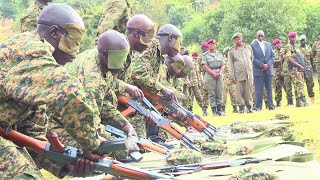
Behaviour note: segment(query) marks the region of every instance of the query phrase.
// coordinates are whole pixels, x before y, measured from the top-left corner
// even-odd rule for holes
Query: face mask
[[[144,34],[140,34],[140,43],[145,45],[149,45],[151,44],[154,37],[155,37],[156,31],[156,24],[155,26],[151,28],[146,30]]]
[[[185,67],[185,63],[181,55],[179,54],[178,54],[174,57],[168,57],[171,61],[175,61],[172,63],[171,64],[171,65],[176,74],[180,73],[181,70]]]
[[[66,25],[64,28],[66,32],[62,35],[58,45],[58,48],[64,52],[70,55],[76,56],[79,51],[80,47],[80,43],[84,37],[85,29],[75,24],[71,23],[70,24],[66,24]]]
[[[124,63],[126,60],[129,53],[129,49],[125,49],[121,50],[108,50],[108,61],[107,68],[110,69],[114,69],[118,70],[119,69],[123,69],[124,67]]]
[[[177,36],[176,42],[175,43],[173,47],[177,52],[179,52],[181,48],[183,38],[182,40],[182,36]]]

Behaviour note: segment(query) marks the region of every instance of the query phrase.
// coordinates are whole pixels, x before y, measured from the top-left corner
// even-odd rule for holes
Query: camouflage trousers
[[[295,91],[295,96],[296,98],[300,98],[305,96],[304,90],[304,86],[303,73],[299,71],[296,69],[295,69],[291,71],[291,73],[293,77],[293,79],[292,80]]]
[[[205,85],[204,86],[204,81],[201,89],[202,89],[203,104],[203,108],[207,108],[209,104],[209,98],[208,91]]]
[[[286,92],[284,80],[284,76],[280,73],[274,75],[274,79],[273,83],[275,94],[275,101],[277,102],[281,102],[282,98],[282,90],[283,88]]]
[[[308,96],[310,97],[314,97],[315,93],[314,95],[314,89],[313,91],[314,85],[313,75],[312,77],[306,77],[304,73],[304,78],[307,88]]]
[[[0,170],[1,168],[0,175],[0,179],[8,180],[11,179],[19,179],[34,180],[40,179],[38,180],[44,179],[44,178],[41,173],[37,166],[30,156],[25,148],[23,148],[19,147],[12,142],[1,137],[0,138]]]
[[[286,73],[283,75],[284,79],[284,85],[287,99],[293,99],[292,86],[294,77],[293,79],[293,77],[290,73]]]
[[[191,103],[191,107],[193,104],[194,97],[195,98],[198,104],[202,109],[203,105],[203,97],[201,95],[201,91],[199,86],[196,85],[191,87],[190,88],[189,102]]]
[[[319,87],[319,91],[320,89],[320,62],[315,62],[315,64],[317,72],[318,81]]]
[[[236,85],[233,83],[232,82],[230,78],[229,77],[225,77],[224,80],[223,97],[223,105],[226,106],[227,104],[227,99],[228,93],[229,93],[231,100],[231,102],[232,106],[237,105],[236,96]]]

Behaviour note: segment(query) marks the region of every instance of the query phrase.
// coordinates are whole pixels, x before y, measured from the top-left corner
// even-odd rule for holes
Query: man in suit
[[[257,40],[257,41],[252,44],[251,45],[253,52],[254,57],[253,64],[254,88],[255,86],[255,101],[254,105],[256,110],[261,110],[262,108],[263,90],[265,86],[267,93],[267,102],[268,102],[267,106],[269,110],[273,110],[274,108],[272,97],[272,77],[274,74],[273,66],[274,58],[274,53],[272,49],[271,44],[268,42],[264,41],[264,32],[260,30],[261,31],[258,31],[256,36]]]

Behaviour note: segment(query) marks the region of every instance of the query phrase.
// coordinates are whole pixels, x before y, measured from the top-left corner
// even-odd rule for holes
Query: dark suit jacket
[[[263,41],[265,48],[265,56],[264,54],[258,42],[258,40],[251,45],[253,52],[254,57],[253,64],[253,76],[261,76],[263,75],[263,71],[261,71],[261,69],[264,64],[268,64],[270,68],[267,71],[267,75],[272,76],[274,75],[273,64],[274,58],[274,53],[270,43],[265,41]]]

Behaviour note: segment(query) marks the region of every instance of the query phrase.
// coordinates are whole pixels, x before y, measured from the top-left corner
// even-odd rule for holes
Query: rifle
[[[304,67],[305,69],[304,73],[306,77],[306,78],[310,78],[311,77],[312,79],[312,73],[310,68],[306,66],[305,62],[304,62],[303,58],[300,53],[296,53],[294,57],[294,58],[298,64]]]
[[[24,146],[38,153],[44,155],[48,159],[56,163],[63,164],[75,164],[76,160],[84,156],[83,151],[74,147],[65,146],[59,141],[56,133],[51,133],[46,136],[49,142],[41,141],[25,135],[13,130],[8,131],[7,134],[4,129],[0,128],[0,135],[4,138],[12,141],[16,144],[20,146]],[[136,179],[152,179],[165,178],[172,179],[172,176],[165,175],[153,172],[146,170],[135,168],[125,165],[117,161],[111,160],[106,158],[94,163],[95,170],[99,170],[117,177],[122,177]],[[99,150],[96,151],[104,154],[111,151],[107,149],[107,152],[103,152]]]
[[[148,92],[144,91],[143,91],[145,96],[149,98],[158,102],[155,107],[159,110],[161,109],[165,109],[168,114],[170,115],[169,117],[170,119],[176,117],[177,117],[177,113],[179,108],[185,112],[187,117],[186,121],[184,122],[188,125],[191,126],[199,132],[203,133],[207,139],[212,140],[214,140],[214,135],[217,130],[216,129],[216,128],[207,121],[202,118],[198,115],[195,115],[191,112],[186,109],[178,103],[177,102],[173,102],[173,104],[170,103],[165,100],[161,97],[157,95],[154,95]]]
[[[233,160],[221,161],[217,161],[198,163],[190,164],[173,166],[169,166],[158,168],[153,168],[148,170],[159,173],[169,174],[177,176],[178,175],[184,174],[188,174],[194,172],[198,172],[202,170],[207,170],[218,169],[235,166],[240,165],[252,164],[256,163],[260,163],[260,162],[272,160],[271,158],[267,158],[253,159],[246,158],[244,159]]]
[[[134,136],[130,138],[130,140],[138,144],[138,146],[142,149],[148,150],[159,154],[162,155],[167,156],[169,152],[168,148],[165,147],[155,143],[143,138],[139,138],[139,137]],[[121,138],[127,138],[127,134],[123,131],[112,126],[108,125],[106,125],[105,128],[105,130],[116,136],[120,137]]]
[[[134,100],[128,97],[121,95],[117,98],[120,103],[126,104],[130,107],[124,111],[131,111],[131,113],[133,113],[137,112],[143,116],[145,117],[149,115],[153,116],[154,122],[155,124],[170,134],[181,142],[186,147],[200,152],[200,150],[194,145],[193,141],[182,132],[176,125],[172,124],[170,120],[165,117],[161,116],[160,114],[155,111],[151,111],[145,108]],[[143,101],[147,102],[147,104],[151,104],[150,102],[148,103],[146,98]]]

